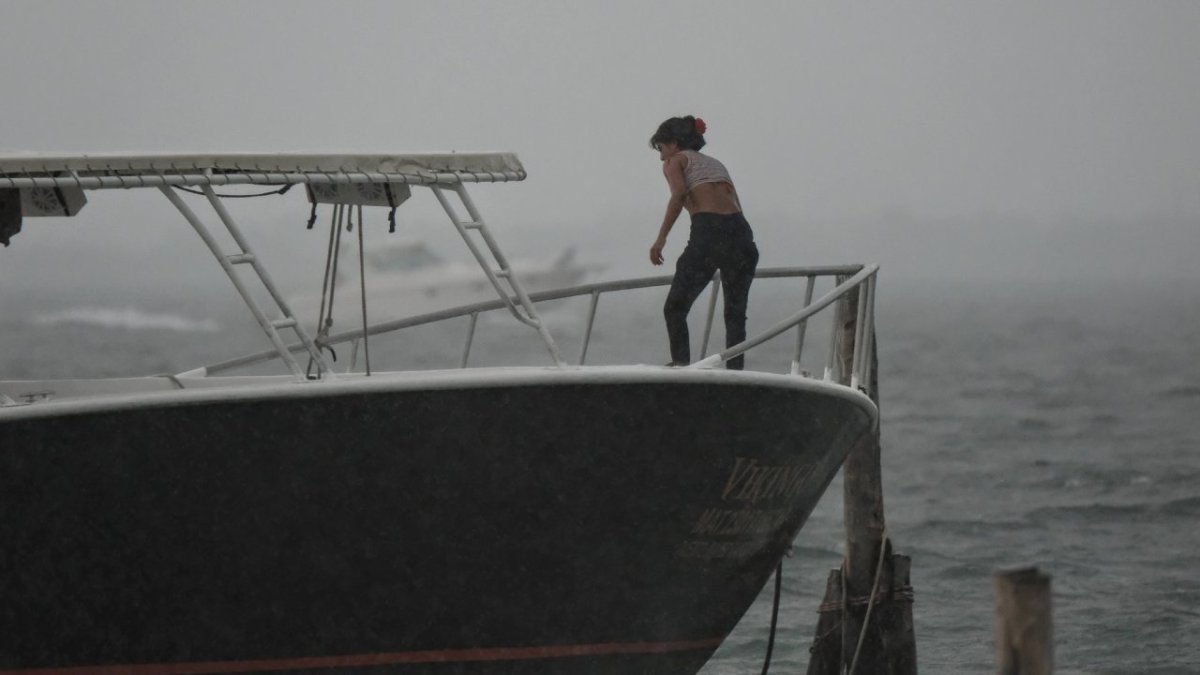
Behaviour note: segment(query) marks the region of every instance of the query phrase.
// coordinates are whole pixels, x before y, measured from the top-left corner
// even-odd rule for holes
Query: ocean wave
[[[1194,513],[1200,514],[1200,496],[1191,496],[1172,500],[1162,504],[1159,508],[1164,511],[1174,514],[1178,514],[1185,513],[1189,514]]]
[[[1166,398],[1196,398],[1200,397],[1200,385],[1182,385],[1172,387],[1162,392],[1161,395]]]
[[[1040,523],[1052,520],[1067,519],[1071,520],[1080,519],[1099,522],[1134,519],[1141,519],[1157,516],[1191,516],[1200,515],[1200,495],[1161,502],[1141,502],[1118,504],[1095,504],[1044,507],[1033,510],[1028,515],[1031,521]]]
[[[1123,520],[1133,517],[1149,515],[1158,505],[1147,503],[1123,504],[1095,504],[1045,507],[1033,510],[1028,515],[1031,521],[1040,523],[1058,520],[1065,518],[1071,520],[1078,519],[1093,520],[1100,522],[1115,520]]]
[[[79,324],[112,329],[137,330],[163,330],[181,332],[217,332],[220,327],[216,321],[209,319],[198,320],[175,314],[165,313],[147,312],[135,307],[76,307],[37,315],[31,320],[34,324],[48,326],[70,324]]]
[[[931,518],[915,525],[912,529],[917,533],[930,532],[936,532],[942,534],[975,535],[986,534],[999,531],[1008,532],[1029,527],[1029,523],[1020,520],[1002,519],[993,520],[975,519],[949,519]]]
[[[1021,417],[1017,422],[1017,427],[1022,430],[1029,431],[1045,431],[1057,428],[1059,425],[1043,418],[1035,417]]]

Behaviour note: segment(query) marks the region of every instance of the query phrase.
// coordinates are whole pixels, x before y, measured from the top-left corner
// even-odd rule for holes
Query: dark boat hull
[[[792,387],[737,375],[633,381],[494,381],[485,387],[329,387],[295,384],[304,394],[214,395],[0,420],[0,671],[44,668],[117,673],[263,672],[547,673],[690,673],[698,670],[745,612],[857,439],[874,423],[873,409],[853,392],[818,386]]]

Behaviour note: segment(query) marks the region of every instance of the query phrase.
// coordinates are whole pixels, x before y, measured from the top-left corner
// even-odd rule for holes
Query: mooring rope
[[[771,660],[776,633],[778,612],[780,603],[782,579],[782,558],[775,569],[775,582],[774,599],[766,654],[762,671],[762,675],[767,675]]]
[[[862,625],[849,670],[845,671],[847,675],[852,675],[855,671],[864,641],[873,607],[875,603],[878,587],[882,574],[883,564],[889,541],[886,525],[881,534],[881,545],[874,579]],[[842,584],[843,606],[843,627],[845,623],[845,618],[848,613],[848,606],[846,602],[846,585],[845,572],[846,566],[844,562]],[[843,629],[843,639],[845,638]]]

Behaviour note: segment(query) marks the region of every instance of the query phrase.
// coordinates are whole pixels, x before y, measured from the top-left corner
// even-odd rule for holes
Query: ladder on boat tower
[[[240,252],[227,254],[202,222],[171,186],[160,186],[160,190],[193,227],[208,247],[230,279],[251,312],[292,374],[301,379],[308,379],[306,373],[297,362],[280,334],[282,329],[292,329],[318,368],[318,375],[333,378],[332,369],[321,353],[319,347],[310,337],[290,308],[264,267],[259,261],[220,198],[213,190],[211,185],[206,183],[199,187],[232,237]],[[235,269],[236,265],[248,265],[268,293],[281,314],[279,319],[271,319],[257,303]],[[179,375],[201,374],[194,370]]]
[[[514,272],[469,195],[464,184],[460,182],[453,185],[453,189],[468,212],[469,220],[462,220],[446,195],[442,186],[434,184],[429,186],[492,285],[512,315],[520,322],[535,329],[539,334],[556,365],[562,367],[567,365],[547,328],[537,312],[525,289]],[[477,233],[485,246],[486,254],[471,233]]]

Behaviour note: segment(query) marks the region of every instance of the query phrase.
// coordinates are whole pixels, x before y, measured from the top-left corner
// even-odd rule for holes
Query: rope
[[[846,583],[846,574],[848,558],[844,556],[841,575],[841,606],[842,608],[839,625],[839,672],[846,673],[845,654],[845,638],[847,626],[848,614]]]
[[[881,544],[876,571],[870,596],[859,637],[847,675],[853,675],[864,643],[869,621],[875,602],[878,587],[882,574],[883,564],[888,543],[887,529],[885,525],[881,537]],[[843,575],[843,602],[845,602],[845,593],[846,583]],[[843,612],[843,623],[847,613]]]
[[[337,229],[336,221],[337,217],[337,207],[335,206],[331,215],[331,225],[327,247],[327,256],[322,283],[322,296],[317,319],[319,332],[323,328],[328,289],[329,276],[333,258],[335,230]]]
[[[324,339],[327,338],[332,322],[334,291],[336,284],[337,259],[340,248],[341,235],[340,218],[342,211],[342,205],[334,205],[331,215],[329,241],[327,247],[327,255],[322,285],[322,295],[319,309],[318,324],[318,332],[314,342],[319,349],[329,349],[335,362],[337,360],[336,353],[330,345],[324,343]],[[314,362],[311,356],[305,374],[311,378],[311,370]]]
[[[346,215],[347,207],[340,204],[337,210],[336,235],[335,247],[333,252],[332,269],[329,281],[329,303],[326,312],[324,327],[326,335],[333,324],[333,317],[339,262],[340,264],[340,247],[342,239],[342,230],[341,225]]]
[[[865,595],[846,599],[844,604],[840,601],[830,601],[821,603],[818,608],[818,613],[841,612],[844,606],[849,607],[859,607],[869,605],[871,597]],[[893,586],[889,591],[885,591],[877,594],[877,598],[881,603],[885,599],[895,602],[914,602],[914,588],[910,585]]]
[[[365,285],[364,240],[364,231],[362,209],[361,204],[358,208],[358,232],[360,275],[361,307],[362,311],[363,341],[365,357],[365,371],[367,376],[371,376],[371,371],[369,351],[369,343],[367,329],[368,325],[367,314],[367,305]]]
[[[762,671],[762,675],[767,675],[771,660],[775,639],[779,606],[780,604],[782,577],[782,560],[779,561],[775,571],[775,581],[774,598],[769,635],[766,653]]]
[[[384,182],[384,188],[390,209],[388,218],[389,222],[389,233],[395,233],[396,223],[395,219],[397,207],[390,182]]]
[[[248,194],[230,194],[214,193],[216,196],[224,198],[250,198],[274,195],[281,195],[287,192],[294,185],[288,184],[279,189],[265,192]],[[182,186],[172,186],[174,189],[198,195],[205,195],[203,191],[189,188]]]
[[[310,216],[305,229],[312,230],[317,219],[317,201],[315,196],[313,193],[310,185],[306,184],[305,187],[308,198],[311,204]]]

